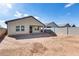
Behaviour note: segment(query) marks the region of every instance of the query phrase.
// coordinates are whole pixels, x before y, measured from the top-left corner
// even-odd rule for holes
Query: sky
[[[76,24],[74,25],[79,26],[79,4],[77,3],[0,3],[0,24],[1,26],[6,28],[6,26],[5,21],[14,19],[28,16],[33,16],[40,21],[45,24],[46,23],[54,22],[60,25],[61,24],[67,24],[65,23]]]

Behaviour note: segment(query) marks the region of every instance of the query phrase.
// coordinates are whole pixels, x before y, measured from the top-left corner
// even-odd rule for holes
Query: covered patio
[[[9,36],[12,37],[16,39],[29,39],[36,38],[47,37],[51,37],[52,35],[51,34],[40,32],[42,33],[37,33],[25,34],[15,35]]]

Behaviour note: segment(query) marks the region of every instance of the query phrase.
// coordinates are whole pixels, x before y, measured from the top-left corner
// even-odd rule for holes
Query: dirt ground
[[[3,56],[28,56],[26,55],[31,56],[78,56],[79,54],[79,36],[63,36],[51,37],[53,36],[49,37],[45,37],[35,38],[27,39],[17,40],[14,38],[13,38],[6,36],[2,42],[0,44],[0,55]]]

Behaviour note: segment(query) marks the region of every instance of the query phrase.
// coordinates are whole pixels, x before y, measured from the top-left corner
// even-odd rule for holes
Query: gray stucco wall
[[[79,27],[67,27],[69,28],[66,27],[64,28],[48,28],[46,29],[50,29],[54,32],[59,36],[61,35],[65,36],[69,35],[70,36],[79,35]]]

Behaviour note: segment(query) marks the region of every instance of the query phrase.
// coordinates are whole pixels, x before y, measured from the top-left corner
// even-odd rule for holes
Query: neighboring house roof
[[[9,22],[11,22],[23,19],[29,18],[33,17],[32,18],[39,22],[43,25],[45,26],[45,25],[34,17],[32,16],[27,16],[29,17],[24,17],[16,19],[11,20],[4,22],[7,24]]]
[[[64,25],[67,27],[71,27],[71,25],[69,24]]]
[[[75,23],[74,25],[73,23],[72,27],[76,27]]]
[[[66,24],[59,25],[59,27],[70,27],[72,26],[68,23]]]
[[[52,23],[48,23],[46,26],[54,27],[58,27],[58,26],[55,22],[51,22]]]

